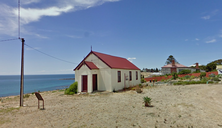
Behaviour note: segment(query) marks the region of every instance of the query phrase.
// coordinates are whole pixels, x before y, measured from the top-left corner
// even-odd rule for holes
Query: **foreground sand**
[[[34,94],[27,98],[25,98],[25,103],[26,107],[16,108],[19,104],[19,97],[17,96],[3,99],[0,103],[0,127],[5,128],[14,128],[18,127],[27,128],[51,128],[49,127],[57,128],[90,127],[95,128],[102,127],[112,128],[121,127],[125,128],[131,127],[154,128],[167,128],[171,127],[192,128],[213,128],[222,127],[222,87],[221,83],[216,85],[198,85],[176,86],[169,86],[147,87],[142,94],[138,94],[134,91],[130,91],[114,93],[98,93],[86,95],[81,95],[67,96],[62,94],[65,92],[57,91],[43,92],[41,94],[45,100],[45,110],[41,110],[37,109],[37,100]],[[144,96],[148,96],[152,98],[152,104],[155,107],[144,107],[143,98]]]

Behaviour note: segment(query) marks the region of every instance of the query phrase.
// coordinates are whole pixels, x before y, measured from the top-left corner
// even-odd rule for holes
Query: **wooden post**
[[[24,38],[21,38],[22,42],[22,48],[21,63],[21,73],[20,88],[20,106],[23,106],[23,95],[24,91],[23,93],[24,85],[23,87],[24,83],[24,42],[25,42]]]

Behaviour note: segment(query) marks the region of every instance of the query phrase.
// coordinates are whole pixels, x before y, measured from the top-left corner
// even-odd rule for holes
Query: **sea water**
[[[74,78],[75,78],[74,74],[60,74],[58,75],[24,75],[24,94],[39,91],[46,91],[62,89],[67,88],[75,81]],[[0,75],[0,97],[2,97],[14,95],[19,95],[20,93],[20,75]]]

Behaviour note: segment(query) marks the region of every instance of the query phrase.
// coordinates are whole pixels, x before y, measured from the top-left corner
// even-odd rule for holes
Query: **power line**
[[[18,37],[20,40],[20,0],[18,0]]]
[[[58,60],[69,63],[74,64],[78,64],[76,63],[75,63],[61,59],[48,54],[41,51],[26,44],[25,44],[27,47],[32,48],[32,49],[37,51],[45,55]]]
[[[12,39],[0,40],[0,42],[10,41],[14,40],[18,40],[18,38],[13,38],[15,39]]]

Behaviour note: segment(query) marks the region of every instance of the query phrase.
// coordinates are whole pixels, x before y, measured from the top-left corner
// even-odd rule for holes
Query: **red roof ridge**
[[[93,51],[91,51],[80,63],[74,70],[74,72],[77,68],[77,70],[81,67],[85,60],[90,54],[94,54],[96,56],[103,62],[112,69],[127,69],[136,70],[140,70],[139,68],[135,66],[135,65],[125,58],[114,56],[106,54]]]

